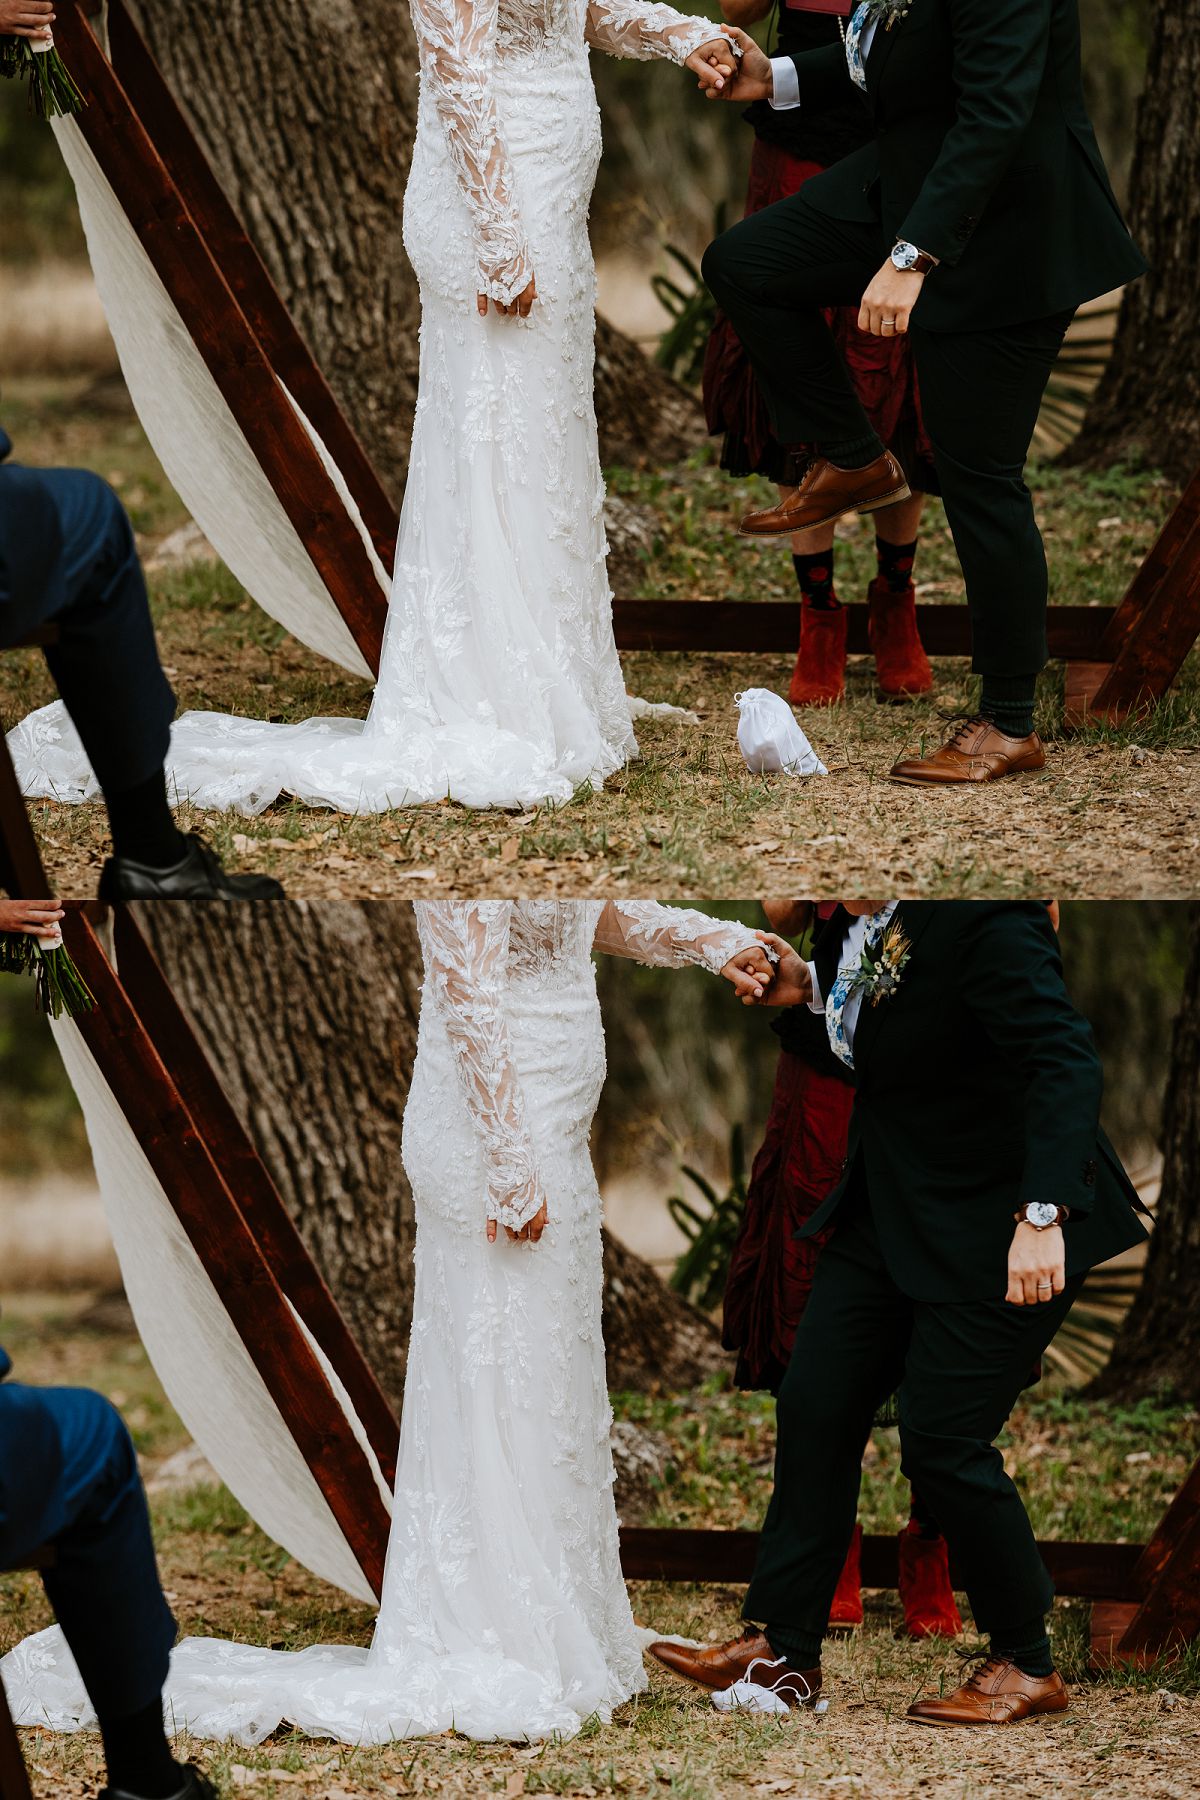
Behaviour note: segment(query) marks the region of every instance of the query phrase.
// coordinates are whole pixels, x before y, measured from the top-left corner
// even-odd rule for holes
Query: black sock
[[[892,544],[876,536],[876,548],[879,577],[887,580],[890,590],[896,593],[905,592],[910,585],[918,540],[914,539],[911,544],[903,545]]]
[[[834,551],[832,545],[828,551],[807,555],[793,554],[792,559],[803,601],[817,610],[835,610],[841,607],[833,587]]]
[[[819,453],[839,468],[852,469],[862,469],[884,454],[884,446],[876,434],[872,432],[857,439],[821,443],[817,448]]]
[[[109,1785],[145,1800],[166,1800],[179,1791],[185,1780],[184,1768],[174,1760],[164,1729],[162,1699],[157,1697],[138,1713],[115,1720],[102,1718],[98,1721],[103,1743]]]
[[[150,778],[134,787],[115,793],[106,791],[105,796],[114,854],[160,869],[176,865],[185,854],[186,842],[176,826],[167,799],[164,773],[160,768]]]
[[[1018,738],[1028,736],[1033,730],[1033,717],[1036,688],[1036,674],[1025,676],[1002,676],[983,675],[980,713],[1008,735]]]
[[[820,1664],[823,1634],[810,1632],[794,1627],[778,1627],[768,1624],[765,1628],[765,1634],[772,1651],[776,1657],[782,1657],[792,1669],[799,1671],[815,1668]]]
[[[1032,1677],[1048,1677],[1054,1670],[1050,1644],[1043,1616],[1002,1631],[993,1632],[991,1638],[991,1654],[998,1659],[1015,1664],[1022,1672]]]

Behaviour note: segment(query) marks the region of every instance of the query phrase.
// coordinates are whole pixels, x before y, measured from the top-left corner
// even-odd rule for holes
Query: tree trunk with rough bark
[[[403,490],[417,381],[419,308],[417,284],[401,242],[402,204],[417,119],[417,53],[408,7],[399,0],[326,0],[298,5],[295,0],[228,0],[215,10],[210,0],[130,0],[130,10],[189,117],[213,167],[325,374],[395,499]],[[650,365],[638,347],[601,321],[597,347],[597,406],[604,461],[672,460],[691,448],[703,431],[695,398]]]
[[[1163,1181],[1142,1285],[1122,1327],[1109,1363],[1091,1388],[1093,1393],[1127,1402],[1170,1389],[1192,1404],[1200,1402],[1200,1077],[1200,906],[1193,906],[1188,973],[1173,1036],[1171,1065],[1163,1116]]]
[[[296,902],[219,907],[150,903],[136,909],[160,963],[368,1360],[395,1405],[401,1398],[412,1302],[413,1202],[401,1161],[401,1128],[415,1051],[422,962],[412,910],[407,902]],[[609,1237],[605,1247],[605,1335],[611,1387],[678,1390],[695,1384],[723,1363],[715,1326],[669,1291],[643,1260]]]
[[[1130,188],[1129,223],[1151,266],[1149,273],[1125,290],[1112,355],[1067,462],[1106,466],[1119,459],[1147,460],[1182,483],[1200,466],[1200,358],[1195,317],[1200,285],[1200,44],[1194,0],[1156,0],[1145,82],[1139,104]]]

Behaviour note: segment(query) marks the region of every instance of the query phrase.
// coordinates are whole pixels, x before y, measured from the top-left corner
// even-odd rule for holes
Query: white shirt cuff
[[[799,79],[795,63],[790,57],[770,58],[773,78],[773,91],[769,99],[770,106],[777,111],[793,109],[800,106]]]
[[[811,996],[808,1005],[810,1011],[820,1014],[825,1012],[825,1002],[820,992],[815,963],[809,961],[807,965],[811,983]]]

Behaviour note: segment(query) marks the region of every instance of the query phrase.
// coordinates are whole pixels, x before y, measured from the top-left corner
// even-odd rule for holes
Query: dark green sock
[[[991,1636],[991,1654],[998,1659],[1015,1664],[1023,1673],[1036,1678],[1046,1678],[1054,1672],[1050,1641],[1046,1631],[1044,1618],[1040,1617],[1004,1630],[994,1631]]]
[[[791,1668],[801,1671],[818,1667],[821,1657],[822,1634],[804,1631],[801,1627],[778,1627],[768,1624],[765,1628],[765,1634],[774,1654],[784,1659]]]
[[[985,674],[982,681],[982,692],[979,710],[982,716],[990,720],[1007,735],[1019,738],[1028,736],[1034,729],[1033,713],[1036,690],[1036,674],[1020,676],[996,676]]]

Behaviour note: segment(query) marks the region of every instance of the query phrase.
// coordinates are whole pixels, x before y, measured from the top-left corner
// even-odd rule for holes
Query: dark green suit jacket
[[[1144,1239],[1135,1190],[1098,1123],[1103,1075],[1088,1023],[1072,1005],[1064,984],[1056,934],[1041,903],[901,902],[895,915],[911,943],[910,959],[894,994],[874,1005],[864,998],[854,1034],[856,1093],[844,1179],[801,1230],[804,1237],[829,1224],[841,1206],[868,1203],[887,1268],[901,1290],[919,1301],[1003,1298],[1016,1208],[1032,1200],[1067,1205],[1072,1215],[1064,1226],[1067,1274],[1082,1272]],[[821,992],[829,993],[840,952],[840,941],[816,960]]]
[[[913,311],[917,325],[954,332],[1008,325],[1069,310],[1142,274],[1147,267],[1120,216],[1086,110],[1082,88],[1077,0],[910,0],[909,12],[890,27],[879,22],[864,67],[876,141],[804,184],[804,199],[832,217],[881,225],[881,258],[899,237],[938,257]],[[802,104],[819,104],[851,84],[841,44],[794,56]]]

